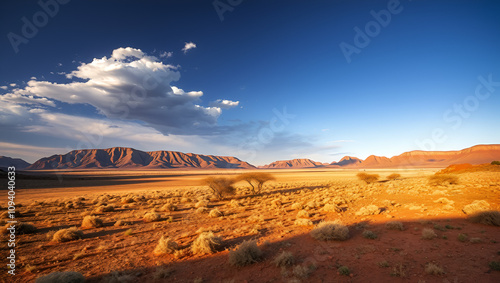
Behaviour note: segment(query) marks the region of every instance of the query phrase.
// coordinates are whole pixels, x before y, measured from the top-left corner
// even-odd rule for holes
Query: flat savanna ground
[[[37,229],[33,233],[18,235],[16,273],[14,277],[8,276],[4,265],[0,282],[30,282],[41,276],[57,271],[76,271],[82,273],[88,282],[387,282],[500,282],[500,273],[492,264],[500,262],[500,226],[471,222],[463,211],[464,207],[478,200],[490,210],[500,211],[500,172],[478,172],[455,174],[459,181],[455,184],[430,185],[428,178],[438,170],[365,170],[380,175],[379,182],[367,184],[356,177],[358,170],[259,170],[273,175],[277,180],[266,182],[260,195],[252,195],[247,184],[243,182],[236,183],[237,194],[226,200],[213,199],[208,187],[200,185],[202,179],[213,175],[229,177],[248,171],[236,170],[182,170],[132,171],[115,170],[46,172],[42,175],[18,175],[16,201],[21,214],[16,220],[34,225]],[[262,253],[255,262],[246,266],[233,266],[228,262],[229,252],[246,240],[255,240]],[[349,239],[325,241],[314,239],[309,232],[322,221],[337,221],[349,229]],[[195,254],[190,247],[199,234],[209,231],[223,239],[212,254]],[[64,242],[53,241],[55,231],[76,226],[84,233],[81,239]],[[153,252],[162,236],[178,243],[169,253],[158,255]],[[102,227],[82,228],[82,219],[90,215],[97,216],[102,222]],[[2,235],[1,258],[8,256],[7,237]],[[276,263],[275,258],[284,251],[291,253],[287,262]],[[393,172],[402,176],[394,180],[385,180]]]

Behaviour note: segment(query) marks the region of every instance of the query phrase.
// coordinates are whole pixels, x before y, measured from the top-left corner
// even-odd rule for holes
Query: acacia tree
[[[233,186],[236,180],[223,177],[208,177],[203,180],[203,184],[209,187],[214,195],[220,199],[222,199],[226,196],[228,195],[232,195],[235,193],[235,189]]]
[[[242,174],[236,177],[237,182],[238,181],[246,181],[251,187],[252,193],[255,194],[260,193],[265,182],[273,180],[275,180],[275,178],[270,174],[268,173],[256,172],[254,173],[248,173]]]

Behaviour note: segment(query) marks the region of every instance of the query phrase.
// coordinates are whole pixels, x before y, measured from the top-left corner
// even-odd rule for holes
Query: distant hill
[[[11,166],[15,166],[17,170],[24,169],[31,165],[30,164],[30,163],[18,158],[13,158],[4,156],[0,156],[0,168],[5,168]]]
[[[500,145],[496,144],[497,145],[478,145],[458,151],[414,151],[406,152],[400,155],[389,158],[372,155],[360,162],[344,162],[343,166],[341,164],[345,157],[339,163],[332,163],[332,165],[338,165],[345,168],[435,168],[446,167],[453,164],[459,164],[468,163],[474,165],[489,163],[494,160],[500,160]]]
[[[235,157],[203,155],[170,151],[158,151],[146,152],[130,148],[118,147],[103,149],[75,150],[62,155],[55,155],[40,159],[27,168],[32,170],[43,169],[86,169],[109,168],[148,169],[175,168],[239,168],[250,169],[256,167]]]
[[[337,166],[341,166],[356,165],[362,162],[362,160],[358,158],[355,157],[345,156],[338,162],[333,162],[329,165]]]
[[[324,165],[320,162],[316,162],[310,159],[294,159],[292,160],[277,161],[267,165],[261,166],[259,168],[275,169],[294,168],[311,168],[320,167]]]

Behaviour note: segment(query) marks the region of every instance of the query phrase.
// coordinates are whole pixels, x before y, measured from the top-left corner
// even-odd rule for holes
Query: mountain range
[[[204,155],[171,151],[155,151],[147,152],[125,147],[116,147],[105,149],[96,149],[74,150],[64,154],[42,158],[32,164],[20,159],[0,156],[0,167],[15,166],[19,169],[34,170],[47,169],[94,169],[115,168],[138,169],[161,169],[176,168],[187,169],[191,168],[208,169],[222,168],[245,169],[254,169],[258,167],[234,157],[224,156]],[[411,151],[390,158],[372,155],[364,160],[355,157],[345,156],[339,162],[325,163],[317,162],[310,159],[298,159],[278,161],[257,168],[270,169],[303,168],[429,168],[445,167],[454,164],[480,164],[489,163],[494,160],[500,160],[500,143],[491,145],[478,145],[458,151]]]

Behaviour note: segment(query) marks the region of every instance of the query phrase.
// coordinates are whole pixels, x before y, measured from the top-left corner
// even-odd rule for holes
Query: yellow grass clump
[[[153,252],[154,256],[160,256],[166,254],[172,254],[177,250],[179,249],[178,244],[170,238],[168,236],[165,240],[165,238],[166,237],[162,236],[159,241]]]
[[[209,231],[211,232],[204,232],[199,235],[192,244],[191,247],[191,251],[195,254],[201,254],[214,253],[217,249],[218,247],[222,245],[222,239],[220,236],[216,236],[213,232]]]
[[[81,227],[84,228],[93,228],[102,227],[103,225],[103,220],[96,216],[90,215],[86,216],[85,216],[82,222]]]
[[[65,242],[80,239],[83,237],[83,232],[79,230],[75,227],[70,227],[72,228],[62,229],[54,233],[52,239],[55,242]]]
[[[262,252],[257,245],[255,241],[244,241],[234,250],[229,251],[229,263],[234,266],[245,266],[257,262],[262,256]]]
[[[336,240],[341,241],[349,239],[349,231],[348,227],[335,221],[329,221],[327,222],[322,222],[317,225],[312,231],[311,229],[310,235],[317,240]]]

